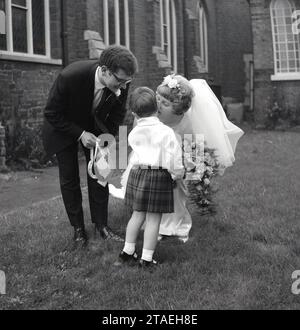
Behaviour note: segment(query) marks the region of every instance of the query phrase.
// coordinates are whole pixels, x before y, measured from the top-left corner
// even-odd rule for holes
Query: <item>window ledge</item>
[[[0,52],[0,60],[9,60],[14,61],[29,62],[47,64],[58,65],[62,65],[62,60],[60,59],[52,59],[44,56],[32,55],[24,54],[20,54],[5,52]]]
[[[300,72],[298,73],[290,73],[280,74],[276,74],[271,76],[271,81],[285,81],[300,80]]]

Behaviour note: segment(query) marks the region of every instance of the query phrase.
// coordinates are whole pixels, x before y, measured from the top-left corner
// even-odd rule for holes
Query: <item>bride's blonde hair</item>
[[[171,75],[166,77],[161,85],[157,89],[157,93],[165,98],[172,103],[175,114],[180,115],[184,114],[191,107],[192,99],[194,96],[194,92],[192,87],[188,80],[182,76],[178,75]]]

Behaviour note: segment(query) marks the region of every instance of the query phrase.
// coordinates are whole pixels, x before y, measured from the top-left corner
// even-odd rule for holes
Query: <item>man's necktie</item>
[[[93,109],[95,110],[99,104],[101,100],[103,93],[103,89],[98,89],[95,95],[94,96],[93,105]]]

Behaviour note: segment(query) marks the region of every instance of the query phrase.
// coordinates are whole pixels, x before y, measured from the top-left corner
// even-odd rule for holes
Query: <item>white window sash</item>
[[[108,4],[108,0],[104,0],[103,2],[104,24],[104,39],[106,44],[108,45],[110,44],[109,35],[109,19]]]
[[[44,6],[45,24],[45,38],[46,56],[47,58],[51,58],[51,43],[50,24],[50,11],[49,0],[44,0],[45,2]]]
[[[164,12],[163,1],[165,0],[160,0],[160,13],[161,29],[161,48],[163,52],[164,50],[165,44],[164,29],[165,25],[164,24]]]
[[[206,14],[204,9],[200,3],[198,3],[198,11],[200,35],[200,58],[202,62],[203,66],[205,70],[208,70],[208,46],[207,27],[207,23]]]
[[[295,72],[291,73],[277,73],[273,75],[271,75],[271,81],[295,81],[300,80],[300,72]]]
[[[169,64],[173,64],[171,62],[171,36],[170,19],[170,0],[163,0],[166,1],[166,17],[167,33],[167,37],[168,41],[167,42],[168,46],[167,51],[167,55],[169,62]]]
[[[286,51],[285,50],[287,65],[287,72],[282,72],[282,61],[284,61],[281,56],[282,52],[279,48],[277,53],[276,46],[281,43],[275,39],[276,34],[275,33],[275,27],[276,29],[275,22],[276,16],[273,15],[273,10],[279,9],[276,6],[278,0],[272,0],[270,7],[270,12],[272,32],[273,47],[274,67],[274,72],[275,74],[271,76],[271,80],[275,81],[278,80],[299,80],[300,75],[300,71],[296,71],[290,68],[289,57],[289,52],[288,45],[289,43],[287,39],[287,33],[288,33],[286,24],[284,27],[284,34],[285,38],[284,42],[281,42],[285,45]],[[284,2],[286,8],[290,9],[291,13],[296,9],[294,3],[287,0],[287,2]],[[295,61],[300,63],[299,54],[297,58],[296,47],[293,47]],[[299,36],[294,36],[293,42],[300,44],[299,40]],[[277,62],[279,62],[279,69],[277,66]]]
[[[12,10],[12,6],[17,7],[17,5],[13,5],[11,0],[5,0],[6,10],[6,27],[7,35],[6,33],[7,45],[7,50],[0,50],[0,58],[9,58],[11,55],[14,59],[18,59],[25,60],[31,58],[33,62],[37,62],[39,58],[44,60],[46,59],[51,60],[51,50],[50,23],[50,19],[49,0],[44,0],[45,36],[45,45],[46,55],[34,54],[33,41],[32,16],[32,0],[26,0],[26,6],[27,14],[26,12],[27,35],[27,53],[13,51],[13,47]],[[58,64],[60,60],[53,60]],[[19,8],[25,8],[24,6]]]
[[[171,64],[170,57],[171,32],[170,29],[170,21],[169,0],[160,0],[160,4],[161,22],[161,46],[163,53],[167,48],[166,54],[170,65]],[[165,34],[165,30],[166,32],[166,37]]]
[[[114,0],[114,7],[115,25],[115,41],[117,45],[120,45],[120,15],[119,0]]]
[[[173,68],[173,72],[177,72],[178,61],[177,58],[177,28],[176,11],[175,7],[174,0],[160,0],[160,9],[161,31],[161,48],[164,53],[166,49],[166,55],[169,63]],[[172,15],[172,27],[171,24],[170,15]],[[165,30],[167,31],[165,39]],[[173,54],[173,60],[172,57],[172,52]],[[165,7],[163,6],[165,2]]]
[[[32,1],[30,0],[26,0],[27,10],[27,44],[28,54],[32,55],[34,54],[33,43],[33,38],[32,19]]]
[[[115,30],[115,43],[120,46],[120,37],[121,33],[120,32],[122,27],[120,25],[120,2],[118,1],[123,1],[124,3],[124,11],[125,33],[125,46],[130,49],[130,35],[129,14],[129,7],[128,0],[118,0],[114,0],[114,8]],[[103,0],[103,5],[104,27],[104,41],[106,45],[110,45],[109,30],[109,10],[108,1],[110,0]]]
[[[130,33],[129,16],[129,7],[128,0],[124,0],[124,5],[125,23],[125,33],[126,47],[129,48],[130,48]]]
[[[207,23],[206,15],[205,11],[203,11],[204,15],[204,31],[205,47],[205,69],[208,70],[208,40]]]
[[[172,39],[173,47],[173,68],[174,72],[177,73],[177,69],[178,65],[177,60],[177,27],[176,12],[175,5],[173,0],[171,0],[171,5],[172,19],[173,41]]]

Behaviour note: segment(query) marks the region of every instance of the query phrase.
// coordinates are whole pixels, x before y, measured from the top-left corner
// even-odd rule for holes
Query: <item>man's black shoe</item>
[[[84,228],[79,227],[75,227],[74,230],[74,246],[75,248],[80,247],[86,247],[87,243],[87,236],[85,231]]]
[[[99,226],[95,226],[95,231],[96,233],[99,232],[101,238],[105,240],[113,240],[119,242],[124,242],[124,239],[120,237],[120,236],[116,234],[107,226],[106,226],[102,228],[97,227]]]

